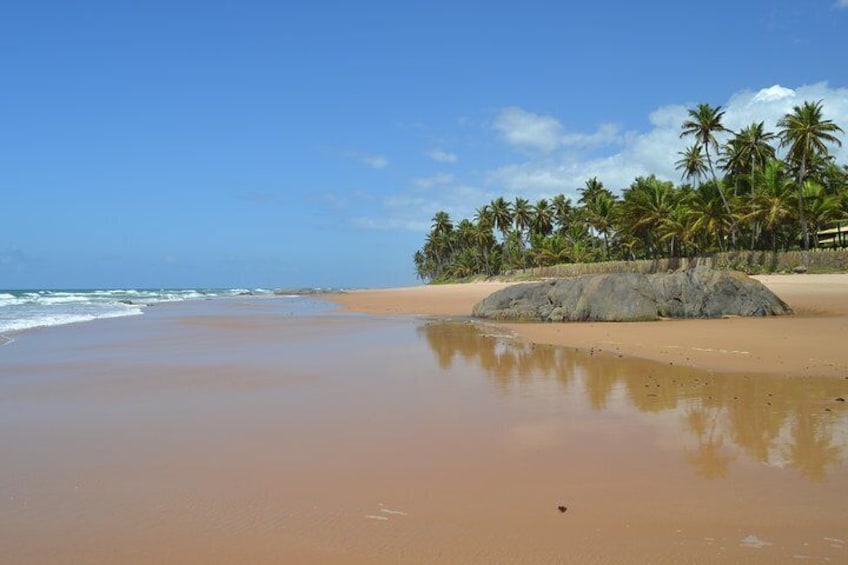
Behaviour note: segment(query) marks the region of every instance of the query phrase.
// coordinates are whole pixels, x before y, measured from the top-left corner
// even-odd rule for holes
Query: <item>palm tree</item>
[[[492,209],[490,205],[485,205],[480,207],[475,210],[474,218],[474,222],[478,223],[484,223],[490,226],[490,227],[494,225],[494,214]]]
[[[732,211],[728,213],[728,209],[724,204],[719,187],[715,182],[709,181],[698,186],[691,195],[690,205],[694,213],[693,236],[699,239],[699,246],[703,251],[718,248],[719,252],[725,250],[725,238],[728,231],[732,232],[735,225],[735,221]]]
[[[573,212],[572,204],[570,199],[566,198],[563,194],[559,194],[552,199],[552,203],[554,210],[554,221],[558,232],[563,233],[566,229],[571,219]]]
[[[453,230],[453,224],[448,213],[444,211],[437,211],[431,221],[431,230],[437,234],[450,234]]]
[[[838,219],[842,216],[842,204],[841,199],[838,195],[832,194],[827,194],[823,186],[808,178],[804,183],[802,192],[804,203],[804,210],[810,229],[813,234],[814,247],[818,247],[818,239],[817,232],[825,226]]]
[[[703,146],[709,170],[713,180],[719,188],[719,193],[728,213],[731,214],[730,207],[721,189],[715,173],[710,154],[710,146],[716,151],[720,149],[715,133],[732,132],[721,123],[725,112],[721,110],[721,106],[713,107],[708,104],[700,103],[697,108],[688,110],[689,119],[683,123],[680,137],[694,136],[697,144]]]
[[[488,277],[492,274],[489,259],[489,253],[495,242],[494,236],[492,232],[492,222],[487,218],[482,218],[473,226],[471,235],[474,245],[482,257],[485,270]]]
[[[414,261],[416,269],[416,275],[418,279],[423,280],[430,277],[430,273],[429,271],[425,254],[421,250],[417,250],[414,255]]]
[[[780,147],[788,147],[786,158],[788,162],[794,166],[796,171],[796,185],[798,193],[798,209],[804,250],[809,250],[809,234],[804,207],[803,183],[806,179],[810,162],[818,158],[825,159],[828,154],[828,144],[841,145],[841,141],[833,134],[844,131],[831,120],[824,120],[822,116],[822,101],[813,103],[805,101],[802,106],[793,106],[793,112],[785,115],[778,122],[780,142]]]
[[[676,205],[676,196],[672,182],[659,181],[654,175],[647,178],[639,177],[626,189],[622,193],[620,224],[621,229],[627,236],[640,239],[648,253],[655,257],[660,255],[660,239],[662,222],[671,212]]]
[[[675,206],[666,217],[662,219],[659,226],[661,235],[660,240],[669,242],[669,252],[671,257],[682,255],[688,247],[694,247],[693,243],[695,231],[695,221],[696,215],[690,205],[691,193],[686,193],[685,196],[678,197]]]
[[[587,204],[585,209],[589,225],[598,233],[602,235],[604,244],[604,259],[609,259],[609,233],[612,228],[614,222],[617,209],[617,201],[614,195],[607,191],[597,194],[594,200]]]
[[[764,130],[764,122],[753,123],[741,131],[728,141],[724,148],[721,163],[722,168],[738,181],[738,178],[747,175],[750,183],[754,177],[755,171],[775,156],[775,148],[768,143],[777,136]]]
[[[499,197],[491,202],[489,206],[492,212],[492,216],[495,228],[500,232],[505,240],[507,235],[512,226],[513,220],[513,212],[511,204],[502,197]]]
[[[533,209],[533,213],[531,223],[531,228],[532,232],[543,236],[549,235],[553,230],[553,210],[549,202],[545,199],[538,200]]]
[[[518,235],[522,260],[524,255],[524,233],[530,226],[532,221],[533,215],[532,207],[527,199],[520,197],[516,197],[513,208],[513,219],[516,231]]]
[[[773,159],[766,163],[764,167],[756,171],[753,183],[753,194],[748,206],[748,212],[743,217],[743,221],[754,222],[754,242],[759,238],[758,233],[760,228],[770,235],[772,251],[776,252],[778,245],[778,233],[792,218],[791,186],[792,182],[784,173],[783,162]]]
[[[586,205],[591,202],[601,194],[611,194],[604,186],[602,182],[597,179],[597,177],[593,177],[585,181],[585,187],[577,191],[582,195],[578,201],[579,204]]]
[[[697,143],[686,148],[686,150],[678,153],[682,157],[675,164],[675,170],[682,170],[682,179],[695,179],[696,183],[702,178],[706,176],[708,169],[701,151],[701,146]]]

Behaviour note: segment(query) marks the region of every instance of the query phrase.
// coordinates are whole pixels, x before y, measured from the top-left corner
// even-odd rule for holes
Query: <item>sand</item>
[[[346,294],[337,300],[370,298],[375,317],[332,312],[335,306],[310,299],[247,297],[156,306],[140,316],[21,333],[0,349],[0,562],[14,564],[177,564],[376,563],[409,564],[794,563],[800,560],[844,562],[848,548],[848,402],[848,381],[828,375],[792,376],[707,371],[594,351],[536,344],[509,337],[510,327],[395,315],[401,312],[459,314],[496,284]],[[842,319],[833,306],[821,313],[817,290],[804,320]]]
[[[750,319],[734,318],[715,320],[678,320],[657,322],[544,324],[540,323],[502,324],[506,328],[535,343],[558,345],[647,359],[669,364],[728,372],[772,373],[795,376],[821,376],[848,377],[848,348],[845,341],[848,334],[848,274],[818,274],[754,276],[794,308],[795,316]],[[481,283],[440,285],[378,290],[361,290],[328,296],[331,300],[352,311],[385,315],[469,316],[475,302],[508,283]]]

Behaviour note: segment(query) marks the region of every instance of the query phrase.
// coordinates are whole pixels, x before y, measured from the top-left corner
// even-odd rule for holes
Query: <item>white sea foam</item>
[[[62,325],[90,321],[98,319],[137,315],[142,313],[144,306],[158,303],[211,298],[221,296],[233,296],[251,291],[244,289],[113,289],[89,290],[56,290],[40,290],[0,291],[0,332],[14,332],[39,327]]]
[[[7,321],[0,321],[0,333],[18,331],[40,327],[46,327],[63,325],[91,321],[98,319],[112,318],[136,315],[142,314],[142,310],[138,308],[119,311],[104,312],[98,315],[92,314],[63,314],[34,316],[29,318]]]

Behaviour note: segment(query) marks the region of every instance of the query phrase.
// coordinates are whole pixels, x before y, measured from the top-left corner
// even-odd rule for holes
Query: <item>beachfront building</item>
[[[820,247],[843,248],[848,247],[848,223],[844,222],[838,222],[835,226],[827,229],[821,230],[816,233],[818,245]]]

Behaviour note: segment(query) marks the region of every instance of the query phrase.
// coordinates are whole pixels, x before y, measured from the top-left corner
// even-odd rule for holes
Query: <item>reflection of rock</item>
[[[546,282],[514,285],[496,292],[474,306],[473,315],[481,318],[556,321],[622,321],[653,320],[661,317],[684,318],[712,318],[730,315],[743,316],[766,316],[792,313],[791,309],[765,286],[741,273],[712,270],[704,266],[668,274],[617,273],[585,276]]]
[[[445,370],[456,364],[476,364],[487,374],[496,390],[502,394],[523,393],[536,386],[543,386],[545,394],[584,395],[590,407],[596,410],[616,409],[611,402],[617,391],[625,395],[631,406],[645,413],[677,412],[683,417],[677,420],[691,437],[693,445],[685,447],[686,459],[701,477],[717,479],[725,476],[740,450],[752,460],[766,465],[797,469],[808,480],[824,480],[828,467],[841,464],[845,460],[843,432],[848,424],[848,405],[830,400],[846,397],[846,381],[827,377],[801,379],[767,375],[714,374],[638,359],[622,359],[617,356],[525,342],[483,333],[476,325],[467,323],[428,323],[418,329]],[[539,429],[522,429],[513,439],[537,439],[544,436]],[[834,403],[820,412],[823,401]]]

